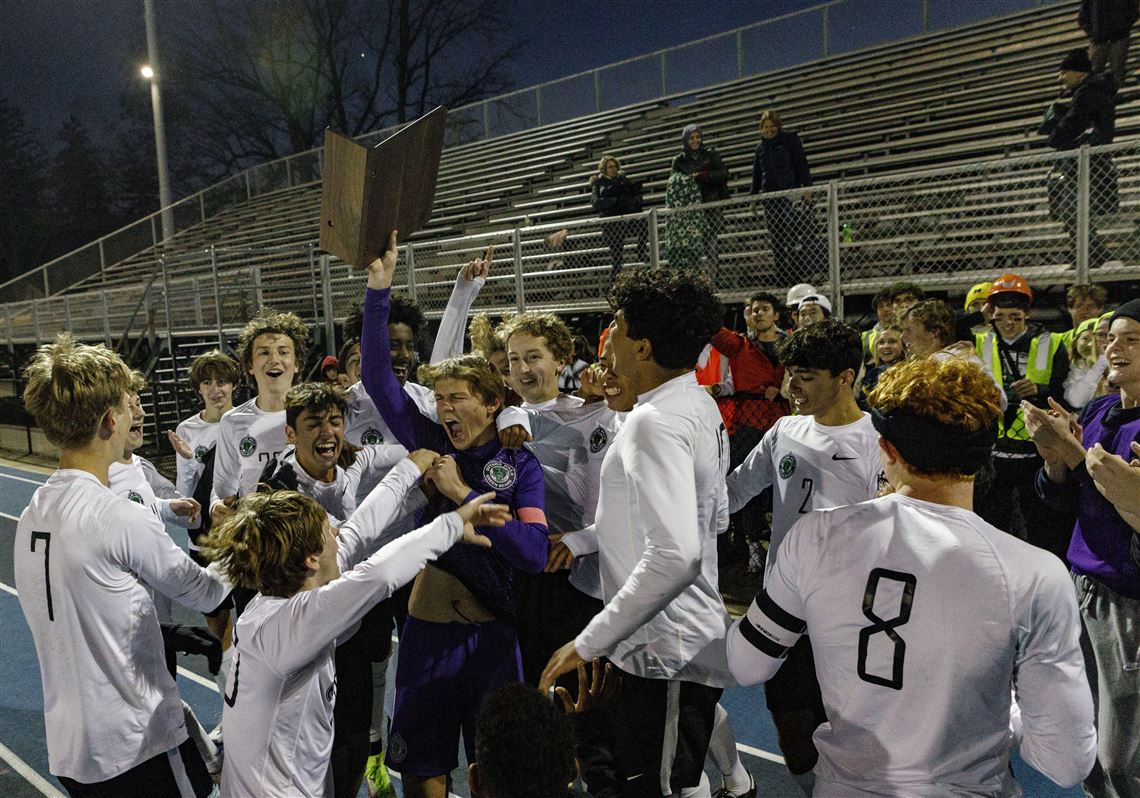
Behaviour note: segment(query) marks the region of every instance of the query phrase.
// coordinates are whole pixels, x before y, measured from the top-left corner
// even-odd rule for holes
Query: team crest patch
[[[383,437],[380,431],[373,427],[369,427],[361,436],[361,441],[362,445],[379,445],[383,443]]]
[[[778,469],[780,478],[788,479],[795,471],[797,464],[796,458],[793,454],[789,453],[782,458],[779,463]]]
[[[143,497],[137,492],[131,489],[128,493],[127,498],[131,501],[138,504],[143,505],[144,503]]]
[[[336,683],[335,679],[329,685],[325,692],[325,699],[326,703],[333,703],[335,699],[336,693]]]
[[[257,440],[251,436],[247,435],[240,440],[239,447],[240,454],[247,457],[253,454],[257,447]]]
[[[407,746],[401,735],[397,733],[390,736],[388,742],[386,753],[386,757],[393,763],[398,764],[403,761],[407,753]]]
[[[604,427],[598,426],[591,435],[589,444],[591,453],[598,453],[605,447],[608,441],[608,434]]]
[[[512,486],[515,482],[516,478],[516,471],[514,467],[508,463],[491,459],[485,466],[483,470],[483,476],[488,485],[498,490]]]
[[[204,446],[200,445],[195,448],[194,456],[195,460],[199,463],[203,463],[209,450]]]

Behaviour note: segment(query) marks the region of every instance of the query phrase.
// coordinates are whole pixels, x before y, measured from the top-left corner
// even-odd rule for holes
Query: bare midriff
[[[428,564],[415,579],[409,601],[409,615],[420,620],[439,623],[480,623],[494,620],[495,616],[454,576]]]

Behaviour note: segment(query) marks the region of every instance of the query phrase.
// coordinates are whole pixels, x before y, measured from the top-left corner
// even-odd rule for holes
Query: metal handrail
[[[288,172],[291,163],[303,158],[320,157],[321,148],[314,148],[250,167],[96,239],[0,284],[0,290],[17,283],[25,283],[37,273],[42,274],[45,297],[66,290],[51,291],[48,282],[48,269],[54,265],[85,251],[95,249],[99,252],[100,274],[111,264],[105,263],[104,244],[130,229],[150,221],[152,230],[152,246],[157,247],[162,241],[158,234],[158,225],[164,213],[193,203],[197,203],[201,223],[217,214],[206,215],[205,198],[227,184],[235,181],[244,182],[248,201],[254,196],[250,178],[262,172],[284,164]],[[667,56],[706,42],[731,36],[739,37],[744,33],[796,17],[820,13],[825,30],[831,9],[856,0],[828,0],[822,3],[672,46],[618,61],[509,92],[453,109],[454,114],[486,107],[491,103],[528,93],[540,96],[543,88],[590,76],[596,79],[605,72],[628,64]],[[623,107],[627,107],[645,102],[689,95],[698,89],[669,93],[662,84],[661,93],[654,97],[647,97]],[[397,130],[402,125],[395,125],[361,135],[357,139],[371,139]],[[916,0],[922,3],[923,35],[931,32],[928,25],[928,0]],[[873,47],[895,44],[916,37],[905,36],[890,42],[877,42]],[[1043,5],[1043,0],[1024,0],[1036,7]],[[825,35],[822,57],[829,56]],[[486,129],[481,141],[494,137]],[[290,177],[288,188],[310,183],[294,184]],[[600,113],[602,109],[596,106],[594,113]]]

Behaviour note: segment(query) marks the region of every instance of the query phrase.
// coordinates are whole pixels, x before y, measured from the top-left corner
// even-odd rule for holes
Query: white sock
[[[732,729],[727,711],[718,703],[715,710],[714,723],[710,739],[708,753],[717,769],[723,776],[725,786],[731,793],[745,793],[751,788],[751,779],[740,758],[733,729]]]
[[[707,774],[702,773],[701,780],[697,786],[688,788],[682,788],[679,794],[681,798],[711,798],[711,787],[708,780]]]
[[[372,721],[369,733],[369,743],[376,743],[381,741],[386,718],[385,710],[386,677],[389,658],[385,658],[382,662],[372,662],[372,682],[373,686],[372,699]]]
[[[792,774],[793,779],[795,780],[805,795],[811,798],[815,782],[814,770],[801,774]]]

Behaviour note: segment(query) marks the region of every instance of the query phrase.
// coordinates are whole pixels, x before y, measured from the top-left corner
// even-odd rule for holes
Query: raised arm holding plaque
[[[358,268],[364,268],[383,253],[392,230],[398,230],[401,240],[422,228],[430,218],[442,149],[447,110],[442,105],[374,146],[367,147],[331,130],[326,130],[324,156],[319,247]]]

